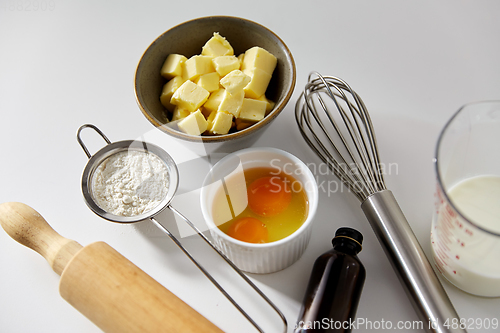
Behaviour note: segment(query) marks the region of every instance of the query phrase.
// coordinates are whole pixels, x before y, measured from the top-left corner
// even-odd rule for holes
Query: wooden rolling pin
[[[59,289],[62,297],[105,332],[125,333],[130,332],[144,333],[171,332],[195,333],[204,332],[222,332],[221,330],[104,242],[97,242],[84,247],[72,240],[64,238],[52,229],[41,215],[30,207],[21,203],[11,202],[0,204],[0,225],[16,241],[36,251],[46,259],[57,274],[61,275]]]

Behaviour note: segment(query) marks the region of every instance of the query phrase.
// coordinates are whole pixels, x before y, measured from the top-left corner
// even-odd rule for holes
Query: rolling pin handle
[[[0,224],[7,234],[19,243],[28,247],[37,252],[45,258],[55,272],[60,276],[68,263],[79,250],[82,249],[82,245],[72,240],[63,237],[56,232],[37,211],[22,203],[16,202],[8,202],[0,204]]]

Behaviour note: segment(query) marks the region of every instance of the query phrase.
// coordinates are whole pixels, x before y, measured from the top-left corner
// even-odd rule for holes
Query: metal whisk
[[[357,93],[342,79],[313,72],[309,76],[305,89],[296,103],[295,116],[302,135],[308,144],[328,167],[361,202],[361,207],[407,293],[423,324],[423,328],[429,332],[467,332],[456,325],[446,325],[452,322],[461,322],[440,282],[433,270],[391,191],[386,188],[373,127],[367,108]]]

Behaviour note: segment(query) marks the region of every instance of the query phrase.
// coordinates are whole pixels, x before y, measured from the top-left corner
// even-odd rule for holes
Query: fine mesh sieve
[[[287,332],[287,322],[285,316],[277,307],[226,255],[216,248],[214,244],[187,218],[183,215],[170,204],[176,193],[179,181],[178,170],[176,163],[166,151],[155,145],[142,141],[127,140],[112,143],[100,129],[91,124],[84,124],[77,130],[77,140],[89,159],[83,172],[82,179],[82,190],[85,201],[88,207],[97,215],[109,221],[121,223],[134,223],[149,219],[172,240],[219,290],[259,332],[264,332],[258,325],[225,290],[207,270],[194,258],[174,235],[164,226],[155,219],[155,216],[167,208],[180,217],[223,259],[245,280],[273,309],[280,317],[284,325],[283,332]],[[106,211],[98,205],[93,194],[92,180],[96,170],[107,159],[113,155],[125,151],[133,151],[144,152],[156,155],[165,165],[168,171],[169,187],[165,196],[156,207],[144,213],[132,216],[119,216]],[[104,139],[107,144],[92,156],[81,138],[81,131],[86,128],[90,128],[94,130]]]

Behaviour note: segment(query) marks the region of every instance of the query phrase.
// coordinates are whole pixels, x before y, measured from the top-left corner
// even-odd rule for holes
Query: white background
[[[426,253],[430,254],[429,233],[433,208],[434,176],[432,160],[437,135],[448,118],[463,104],[480,100],[500,99],[500,1],[269,1],[255,0],[250,2],[224,1],[155,2],[33,0],[19,1],[0,0],[0,202],[21,201],[38,210],[59,234],[85,245],[97,240],[105,241],[225,331],[230,332],[254,332],[252,328],[215,289],[169,239],[151,225],[118,225],[99,218],[86,207],[81,194],[80,178],[87,159],[76,141],[76,131],[83,123],[94,123],[114,141],[142,138],[167,148],[165,135],[153,128],[136,106],[133,88],[134,71],[142,53],[157,36],[177,24],[202,16],[229,15],[250,19],[270,28],[283,39],[293,54],[297,69],[297,84],[293,97],[283,112],[254,145],[276,147],[289,151],[307,163],[319,163],[300,136],[293,117],[293,108],[309,72],[313,70],[343,78],[360,94],[371,113],[378,138],[382,161],[397,164],[398,170],[387,177],[388,187],[393,191]],[[414,321],[418,320],[387,259],[354,198],[344,193],[329,194],[322,191],[310,246],[296,264],[278,273],[250,276],[285,314],[292,331],[314,259],[331,248],[330,241],[339,226],[352,226],[365,235],[364,248],[359,256],[367,271],[367,278],[356,317],[372,321]],[[96,327],[58,296],[58,277],[38,254],[16,243],[1,230],[0,235],[0,332],[99,332]],[[248,304],[254,316],[273,332],[280,332],[278,319],[265,307],[254,306],[256,295],[230,277],[230,272],[206,247],[196,235],[182,240],[218,278],[232,286],[243,305]],[[500,299],[485,299],[466,294],[443,282],[454,305],[462,318],[500,318]],[[191,218],[197,219],[198,199],[185,196],[173,202]],[[181,164],[181,188],[190,180],[189,172],[202,174],[207,171],[195,163]],[[91,132],[84,135],[91,151],[96,152],[104,143]],[[174,219],[169,212],[158,218],[176,231]],[[189,159],[185,151],[171,154],[177,160]],[[377,331],[361,326],[359,332]],[[320,180],[333,180],[332,176],[323,176]],[[418,332],[412,328],[398,331]]]

